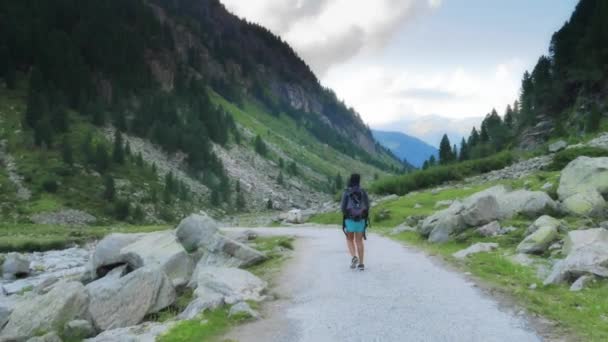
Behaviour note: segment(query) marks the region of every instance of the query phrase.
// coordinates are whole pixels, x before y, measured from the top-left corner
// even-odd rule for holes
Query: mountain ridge
[[[435,147],[418,138],[401,132],[380,130],[374,129],[372,133],[376,139],[383,145],[389,149],[398,157],[405,160],[416,168],[421,168],[424,162],[432,155],[438,158],[438,149]]]

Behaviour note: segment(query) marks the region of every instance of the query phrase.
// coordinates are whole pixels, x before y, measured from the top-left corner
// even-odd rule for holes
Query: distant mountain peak
[[[431,155],[438,156],[438,149],[432,146],[418,138],[399,132],[391,131],[373,130],[372,132],[376,140],[381,144],[393,152],[398,158],[407,160],[412,165],[418,168],[422,166],[425,160],[428,160]]]

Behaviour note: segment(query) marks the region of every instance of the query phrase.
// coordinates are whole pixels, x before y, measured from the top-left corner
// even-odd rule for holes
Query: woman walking
[[[343,194],[341,204],[341,208],[343,215],[343,230],[346,235],[348,250],[351,256],[351,269],[357,269],[362,271],[365,269],[364,262],[364,245],[363,241],[365,237],[365,232],[368,224],[369,210],[370,209],[368,195],[360,186],[360,174],[351,174],[348,184],[348,187]]]

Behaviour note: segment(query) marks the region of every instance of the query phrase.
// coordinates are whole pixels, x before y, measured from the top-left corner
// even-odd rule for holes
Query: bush
[[[114,206],[114,215],[117,220],[121,220],[122,221],[126,220],[129,216],[130,210],[130,205],[128,201],[124,200],[117,200]]]
[[[513,163],[514,157],[511,152],[506,151],[490,157],[447,165],[432,167],[426,170],[422,170],[381,180],[372,184],[371,191],[377,194],[391,194],[404,195],[412,191],[439,185],[446,182],[461,180],[465,177],[484,173],[503,168]]]
[[[42,184],[42,188],[45,192],[52,193],[56,193],[58,190],[59,185],[58,184],[56,180],[52,179],[46,179],[48,180],[44,180]]]
[[[604,157],[608,156],[608,150],[600,148],[592,147],[582,147],[578,148],[567,149],[559,152],[554,156],[553,162],[547,167],[548,170],[553,171],[560,171],[568,165],[572,161],[581,156],[594,157]]]

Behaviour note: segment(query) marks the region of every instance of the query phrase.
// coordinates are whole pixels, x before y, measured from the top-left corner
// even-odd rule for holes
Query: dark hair
[[[353,175],[352,173],[349,179],[348,186],[351,187],[360,186],[360,180],[361,176],[359,174],[355,173]]]

